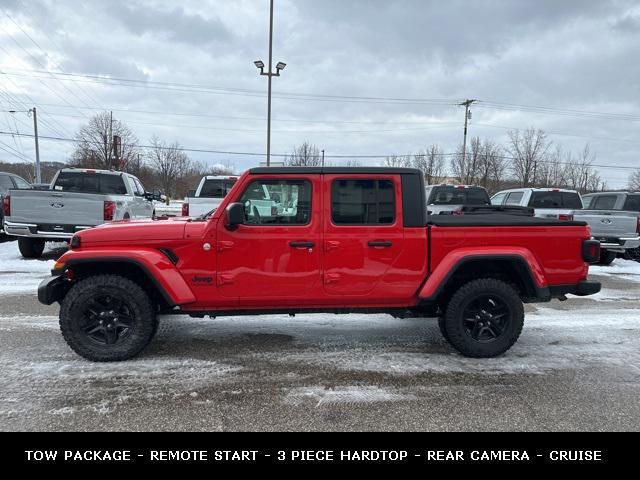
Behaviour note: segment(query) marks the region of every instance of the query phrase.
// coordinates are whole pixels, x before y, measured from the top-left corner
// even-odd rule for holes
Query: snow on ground
[[[311,387],[302,387],[291,389],[285,397],[284,402],[293,405],[299,405],[305,401],[312,401],[318,407],[328,404],[359,403],[384,402],[391,402],[414,399],[413,395],[404,394],[396,392],[390,389],[381,388],[377,386],[344,386],[332,388],[328,388],[323,386],[313,386]]]
[[[640,282],[640,262],[630,260],[626,260],[618,257],[610,266],[592,265],[589,268],[589,273],[592,274],[614,276],[637,282]]]
[[[46,244],[43,259],[23,259],[19,251],[17,241],[0,242],[0,295],[26,293],[35,293],[38,285],[43,279],[50,275],[50,272],[55,262],[54,258],[57,251],[62,252],[67,243],[59,243],[51,242]]]

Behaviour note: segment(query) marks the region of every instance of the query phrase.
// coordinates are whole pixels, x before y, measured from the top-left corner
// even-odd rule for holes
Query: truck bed
[[[436,226],[449,227],[498,226],[586,226],[588,223],[581,221],[563,221],[553,218],[548,218],[521,216],[502,214],[489,214],[483,215],[429,216],[427,224]]]

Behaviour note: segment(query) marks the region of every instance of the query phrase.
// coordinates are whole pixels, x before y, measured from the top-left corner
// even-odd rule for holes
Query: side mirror
[[[154,201],[155,200],[162,200],[162,191],[158,189],[154,189],[152,193]]]
[[[245,220],[245,212],[244,207],[242,203],[232,203],[227,206],[226,211],[226,218],[227,220],[226,225],[228,229],[232,230],[237,228],[237,226],[243,224]]]

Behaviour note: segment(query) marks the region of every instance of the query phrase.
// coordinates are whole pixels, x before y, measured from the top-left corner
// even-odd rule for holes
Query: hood
[[[184,238],[185,225],[189,222],[186,218],[179,217],[179,218],[163,220],[153,220],[149,219],[132,221],[128,220],[109,223],[79,232],[76,235],[80,237],[82,245],[94,243],[135,243],[159,240],[178,240]]]

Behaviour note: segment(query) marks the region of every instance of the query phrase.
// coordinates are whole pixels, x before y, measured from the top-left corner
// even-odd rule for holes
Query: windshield
[[[431,193],[428,203],[432,205],[490,205],[490,199],[485,189],[477,187],[464,188],[452,187],[447,186],[445,187],[434,187]]]

